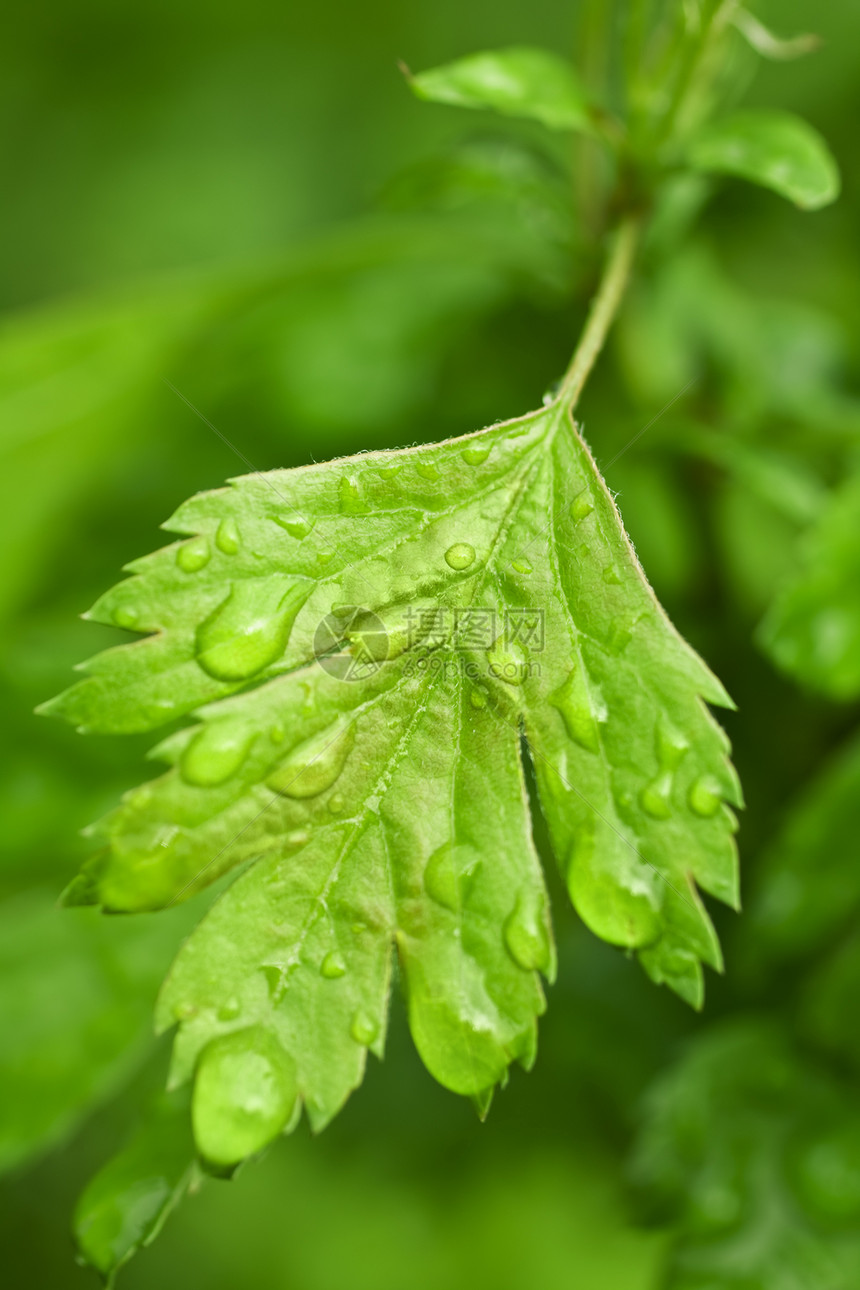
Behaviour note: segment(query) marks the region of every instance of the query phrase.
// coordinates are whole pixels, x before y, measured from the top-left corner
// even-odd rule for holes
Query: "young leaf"
[[[799,570],[777,596],[759,629],[759,640],[781,668],[834,699],[848,701],[860,694],[860,489],[860,470],[841,485],[804,541]]]
[[[581,918],[602,938],[637,953],[647,973],[697,1006],[702,998],[701,961],[720,967],[720,949],[696,886],[735,906],[738,900],[732,804],[741,803],[725,737],[702,702],[730,703],[721,685],[670,625],[644,578],[604,483],[562,403],[444,444],[244,477],[185,503],[167,525],[183,539],[129,567],[134,575],[101,598],[89,616],[152,633],[91,660],[88,676],[47,707],[90,731],[148,730],[194,711],[201,723],[172,734],[155,751],[172,769],[127,798],[92,830],[100,846],[67,898],[117,911],[164,908],[252,859],[182,948],[160,996],[158,1026],[178,1025],[172,1083],[205,1076],[202,1110],[243,1081],[218,1075],[226,1035],[230,1070],[244,1063],[264,1081],[267,1110],[251,1149],[290,1122],[293,1088],[316,1129],[327,1123],[361,1079],[367,1049],[382,1054],[395,944],[414,1041],[428,1069],[448,1088],[473,1097],[483,1111],[511,1061],[532,1064],[543,997],[537,973],[553,978],[554,954],[544,883],[530,830],[520,749],[525,734],[556,855]]]
[[[419,98],[471,109],[490,109],[506,115],[533,119],[552,129],[591,132],[592,124],[586,93],[572,67],[557,56],[537,48],[516,47],[490,52],[482,52],[409,77],[410,86]]]
[[[82,1260],[102,1274],[108,1286],[112,1286],[117,1272],[138,1250],[155,1239],[171,1211],[179,1202],[195,1179],[194,1149],[188,1125],[187,1097],[173,1093],[159,1099],[132,1137],[90,1180],[77,1202],[73,1223],[75,1239]]]
[[[633,1178],[655,1216],[674,1221],[678,1237],[662,1285],[665,1290],[748,1290],[754,1287],[789,1286],[798,1290],[849,1290],[860,1278],[860,1248],[856,1239],[860,1208],[860,1121],[849,1092],[820,1069],[800,1059],[781,1033],[759,1022],[724,1026],[702,1038],[651,1090],[633,1162]]]
[[[738,112],[728,117],[705,126],[691,141],[688,148],[688,161],[697,170],[734,175],[769,188],[806,210],[816,210],[834,201],[840,193],[840,178],[837,164],[820,134],[804,120],[789,113],[758,109]]]

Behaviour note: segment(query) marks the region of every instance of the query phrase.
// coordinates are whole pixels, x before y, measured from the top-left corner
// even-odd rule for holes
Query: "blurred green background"
[[[596,77],[600,25],[623,34],[626,5],[603,0],[288,5],[51,0],[6,13],[0,56],[0,128],[7,180],[0,216],[0,526],[0,680],[5,723],[0,782],[0,944],[4,997],[0,1009],[0,1226],[8,1284],[65,1289],[95,1283],[72,1259],[69,1216],[82,1185],[134,1123],[143,1098],[163,1077],[167,1049],[148,1038],[154,992],[194,909],[118,920],[53,906],[87,848],[78,831],[148,773],[145,739],[88,738],[32,717],[32,707],[67,684],[71,665],[122,635],[77,620],[127,561],[158,544],[157,527],[187,495],[243,472],[454,435],[533,408],[566,365],[594,280],[597,245],[586,192],[570,181],[590,159],[533,129],[413,101],[396,60],[420,69],[480,48],[523,42],[578,56]],[[853,968],[797,1019],[807,968],[827,976],[831,943],[859,903],[860,775],[810,827],[805,865],[837,855],[822,935],[810,945],[762,949],[779,880],[785,815],[851,736],[859,713],[850,687],[838,703],[780,674],[755,639],[778,587],[802,562],[804,536],[851,473],[860,445],[860,201],[856,147],[860,92],[860,10],[853,0],[783,0],[755,8],[785,33],[815,29],[825,43],[805,61],[761,65],[739,51],[738,94],[805,114],[827,137],[844,171],[843,200],[814,217],[739,183],[720,186],[697,221],[679,207],[653,235],[616,337],[580,407],[587,438],[603,464],[654,423],[606,472],[649,577],[675,621],[725,681],[740,710],[725,717],[749,803],[740,837],[747,892],[765,892],[742,919],[715,910],[728,964],[698,1018],[580,926],[555,882],[554,914],[562,966],[544,1018],[538,1067],[499,1095],[486,1125],[422,1071],[396,1007],[388,1057],[319,1141],[301,1130],[228,1185],[210,1181],[123,1274],[124,1286],[314,1290],[432,1288],[647,1290],[661,1284],[681,1218],[637,1202],[627,1162],[647,1088],[692,1044],[747,1016],[764,1017],[843,1081],[828,1106],[857,1087],[857,1053],[843,1050]],[[736,1284],[775,1290],[857,1284],[773,1276]],[[742,1161],[764,1141],[753,1121]]]

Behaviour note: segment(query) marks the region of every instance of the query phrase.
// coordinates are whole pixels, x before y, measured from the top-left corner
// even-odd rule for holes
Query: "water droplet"
[[[344,476],[340,478],[338,490],[340,511],[344,514],[357,516],[370,514],[370,507],[361,496],[357,481],[354,477]]]
[[[571,855],[567,875],[567,885],[575,908],[585,923],[596,935],[612,944],[633,949],[652,944],[661,933],[660,907],[662,895],[659,876],[639,859],[635,850],[620,831],[592,818],[582,828]]]
[[[298,829],[292,831],[285,836],[285,844],[291,849],[298,849],[307,844],[310,840],[311,835],[308,830],[302,829]]]
[[[551,406],[559,396],[563,382],[560,380],[553,381],[544,393],[542,397],[542,404],[545,408]]]
[[[354,1015],[350,1029],[351,1036],[355,1042],[366,1046],[373,1043],[379,1032],[378,1024],[363,1010],[359,1010]]]
[[[217,548],[224,553],[230,555],[234,554],[239,550],[240,538],[238,527],[235,520],[231,517],[226,517],[219,522],[215,540]]]
[[[598,753],[600,748],[600,736],[597,717],[592,708],[588,684],[583,671],[580,667],[574,666],[562,686],[549,696],[549,701],[560,713],[570,738],[589,752]]]
[[[299,540],[309,535],[314,526],[314,521],[297,514],[289,517],[273,516],[274,521],[291,536]]]
[[[487,1119],[492,1102],[495,1089],[495,1086],[491,1086],[471,1095],[471,1099],[479,1118],[482,1123]]]
[[[694,782],[689,791],[689,804],[694,813],[704,818],[709,818],[715,815],[719,809],[722,801],[722,794],[720,786],[716,779],[710,775],[703,775]]]
[[[511,568],[515,571],[522,574],[531,574],[533,571],[533,566],[527,558],[523,557],[519,557],[511,562]]]
[[[205,567],[211,557],[211,549],[208,539],[203,535],[198,535],[177,547],[176,562],[180,569],[188,573],[194,573]]]
[[[218,680],[239,681],[247,679],[279,659],[285,650],[294,621],[311,590],[311,583],[298,583],[279,596],[282,584],[279,579],[277,588],[264,586],[261,581],[235,583],[228,596],[197,630],[196,639],[198,662],[207,673]]]
[[[611,654],[617,657],[621,655],[626,649],[632,639],[632,631],[618,622],[614,622],[611,626],[606,642],[607,647]]]
[[[504,924],[504,940],[509,953],[518,966],[527,971],[547,971],[551,962],[551,945],[546,917],[544,895],[540,892],[528,888],[519,894],[513,910]]]
[[[216,1014],[218,1019],[223,1022],[234,1020],[239,1016],[241,1009],[239,1000],[234,997],[229,999],[219,1007]]]
[[[457,543],[448,548],[445,554],[445,561],[453,570],[463,570],[467,568],[475,561],[476,555],[474,547],[467,543]]]
[[[673,777],[670,771],[665,771],[641,790],[639,798],[643,810],[653,818],[663,820],[670,818],[671,814],[671,795],[673,784]]]
[[[479,857],[470,847],[445,843],[434,851],[427,861],[423,876],[424,888],[432,900],[439,905],[455,913],[461,910],[464,898],[473,882],[481,862]]]
[[[517,686],[523,683],[529,672],[529,664],[523,652],[516,642],[507,641],[504,636],[500,636],[486,655],[491,676],[508,684]]]
[[[402,462],[394,462],[385,466],[376,467],[376,472],[380,478],[386,481],[392,479],[399,473],[402,468]]]
[[[439,479],[439,471],[436,465],[431,462],[416,462],[415,465],[416,472],[425,479],[431,481]]]
[[[183,778],[192,785],[203,787],[217,786],[229,780],[239,769],[245,760],[256,735],[248,729],[245,723],[226,718],[207,722],[193,738],[183,752],[180,765]]]
[[[354,726],[342,718],[292,750],[288,758],[266,781],[268,787],[284,796],[301,799],[317,796],[333,785],[342,771],[355,740]]]
[[[347,969],[346,964],[341,954],[336,950],[332,950],[325,955],[320,967],[320,972],[323,977],[331,980],[343,977],[346,973]]]
[[[689,743],[686,737],[663,718],[658,723],[656,735],[657,751],[658,760],[661,768],[668,770],[676,770],[689,747]]]
[[[588,516],[594,509],[593,503],[587,489],[583,489],[574,499],[570,506],[569,511],[571,517],[576,523]]]
[[[190,1020],[195,1016],[198,1010],[196,1006],[187,1001],[183,1001],[175,1006],[174,1011],[174,1015],[179,1022]]]
[[[602,576],[604,583],[612,585],[621,585],[622,579],[617,569],[614,565],[608,565],[603,570]]]
[[[271,1032],[259,1025],[236,1030],[212,1040],[204,1049],[198,1062],[192,1101],[192,1121],[195,1141],[200,1155],[214,1166],[228,1168],[262,1149],[284,1129],[294,1109],[297,1093],[295,1065]]]
[[[486,691],[481,688],[473,688],[470,693],[470,702],[472,707],[479,710],[487,707],[488,700]]]
[[[464,461],[471,466],[478,466],[484,463],[489,457],[491,450],[491,445],[487,446],[472,445],[461,449],[461,455]]]
[[[335,792],[331,797],[328,803],[328,809],[331,814],[338,815],[342,813],[345,807],[345,800],[341,794]]]
[[[138,612],[132,608],[127,606],[120,606],[113,610],[112,616],[114,622],[118,627],[129,630],[135,629],[140,622],[140,618]]]
[[[273,965],[265,965],[260,969],[265,980],[272,1004],[277,1005],[285,992],[287,981],[286,975],[280,967]]]
[[[335,550],[331,549],[324,549],[317,552],[317,557],[316,557],[319,564],[323,566],[329,564],[336,554]]]

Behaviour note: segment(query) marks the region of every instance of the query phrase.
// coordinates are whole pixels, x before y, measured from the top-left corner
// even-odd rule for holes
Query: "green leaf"
[[[524,46],[478,53],[409,77],[410,86],[420,99],[473,109],[491,109],[505,115],[533,119],[552,129],[591,132],[592,126],[589,105],[585,91],[573,69],[565,61],[544,50]]]
[[[723,1026],[702,1038],[650,1091],[632,1168],[634,1180],[651,1211],[663,1221],[672,1219],[678,1235],[662,1286],[667,1290],[749,1290],[760,1287],[790,1286],[794,1290],[850,1290],[860,1279],[860,1244],[856,1238],[860,1216],[860,1122],[850,1092],[813,1065],[802,1061],[780,1032],[760,1021]]]
[[[816,210],[834,201],[839,196],[840,180],[837,164],[820,134],[805,121],[789,113],[767,110],[738,112],[704,127],[692,140],[688,148],[688,161],[697,170],[734,175],[769,188],[806,210]]]
[[[848,701],[860,695],[860,483],[860,471],[855,472],[834,492],[819,521],[803,539],[798,569],[778,594],[759,629],[759,641],[779,666],[804,683],[837,700]]]
[[[99,1171],[88,1183],[76,1204],[73,1226],[77,1248],[82,1260],[102,1274],[109,1286],[113,1284],[116,1273],[138,1250],[155,1239],[170,1213],[198,1177],[194,1162],[194,1149],[189,1129],[187,1097],[175,1093],[159,1099],[132,1137]]]
[[[701,961],[720,968],[720,948],[696,887],[737,905],[734,805],[741,800],[725,737],[702,702],[730,703],[721,685],[668,623],[633,555],[609,492],[561,404],[447,443],[250,476],[186,502],[167,525],[182,539],[129,567],[134,575],[101,598],[89,616],[152,634],[92,659],[86,677],[47,708],[94,732],[145,730],[196,711],[201,723],[172,733],[155,751],[172,769],[131,794],[91,831],[100,847],[67,897],[117,911],[164,908],[249,862],[182,949],[160,995],[158,1026],[179,1024],[171,1082],[206,1077],[197,1144],[206,1152],[211,1108],[234,1077],[217,1073],[247,1061],[265,1083],[267,1112],[244,1146],[254,1150],[289,1123],[293,1082],[314,1129],[327,1123],[361,1079],[367,1050],[382,1055],[395,945],[414,1044],[434,1077],[484,1108],[513,1060],[531,1065],[544,1001],[538,974],[553,978],[555,957],[543,878],[531,835],[520,743],[525,734],[554,849],[578,912],[595,933],[637,955],[648,974],[697,1006],[702,998]]]
[[[91,911],[58,911],[51,893],[43,889],[21,894],[0,904],[0,966],[4,987],[0,995],[0,1101],[4,1109],[0,1131],[0,1170],[8,1169],[62,1141],[86,1113],[115,1090],[132,1074],[151,1046],[151,1013],[159,982],[170,961],[171,948],[187,928],[187,913],[158,920],[140,920],[120,926],[117,921],[94,918]]]

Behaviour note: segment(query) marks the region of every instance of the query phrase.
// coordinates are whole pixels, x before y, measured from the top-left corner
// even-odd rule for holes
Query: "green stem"
[[[575,408],[583,388],[599,356],[628,284],[640,233],[640,217],[628,216],[618,225],[597,292],[591,304],[585,326],[570,364],[562,381],[558,397],[572,410]]]

